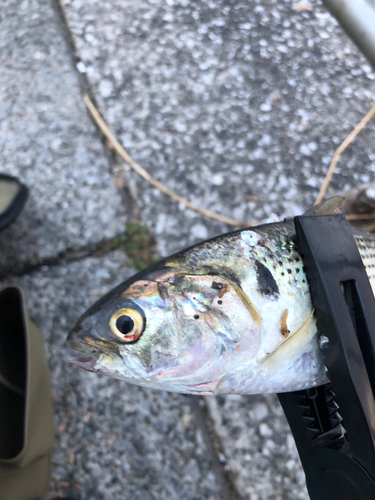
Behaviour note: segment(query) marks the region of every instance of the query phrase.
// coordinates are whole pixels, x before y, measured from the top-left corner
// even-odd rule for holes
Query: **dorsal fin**
[[[321,215],[327,215],[338,214],[342,213],[341,207],[343,202],[345,198],[340,196],[336,196],[323,201],[319,204],[312,207],[303,214],[308,216]]]

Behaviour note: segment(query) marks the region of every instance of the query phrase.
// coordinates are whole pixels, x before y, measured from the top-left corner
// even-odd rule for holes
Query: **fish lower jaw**
[[[98,360],[98,356],[88,356],[82,357],[84,356],[77,356],[79,357],[75,357],[69,358],[69,361],[76,366],[90,372],[96,372],[95,366],[96,366]]]

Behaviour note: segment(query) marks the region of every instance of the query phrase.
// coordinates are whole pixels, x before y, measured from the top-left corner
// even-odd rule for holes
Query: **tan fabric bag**
[[[54,438],[52,397],[49,373],[40,332],[34,324],[27,318],[22,293],[18,287],[13,286],[0,290],[0,500],[37,500],[42,499],[48,485],[50,460]]]

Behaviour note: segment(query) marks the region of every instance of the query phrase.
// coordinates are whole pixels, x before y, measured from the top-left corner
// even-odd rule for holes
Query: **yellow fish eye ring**
[[[145,324],[145,321],[141,314],[137,310],[128,308],[121,308],[114,313],[110,318],[109,325],[113,334],[120,340],[125,343],[135,342],[143,332]]]

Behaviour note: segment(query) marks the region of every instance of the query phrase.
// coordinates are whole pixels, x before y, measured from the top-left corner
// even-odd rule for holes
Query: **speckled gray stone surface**
[[[372,105],[375,98],[375,74],[366,61],[318,1],[300,2],[270,0],[191,2],[184,0],[99,1],[61,0],[74,40],[103,115],[134,159],[160,181],[198,205],[241,220],[260,220],[275,212],[278,216],[295,215],[313,202],[335,149]],[[137,194],[144,220],[157,235],[159,252],[167,254],[202,239],[226,231],[228,227],[183,209],[137,177]],[[333,191],[374,179],[375,159],[373,144],[375,125],[370,124],[343,157],[331,186]]]
[[[49,2],[38,0],[6,0],[1,3],[0,40],[0,172],[16,175],[30,188],[30,197],[24,211],[16,224],[0,235],[1,247],[0,262],[1,270],[5,270],[17,262],[32,262],[44,257],[51,257],[68,248],[75,248],[91,244],[124,231],[125,211],[119,194],[114,185],[100,139],[86,111],[80,96],[77,78],[58,19]]]
[[[60,0],[80,58],[77,69],[85,73],[103,115],[133,157],[155,177],[196,204],[242,220],[260,220],[273,212],[281,216],[297,214],[313,201],[335,148],[371,106],[375,98],[375,73],[319,3],[268,0],[197,2],[182,0],[99,1]],[[212,462],[200,424],[187,397],[145,390],[75,369],[67,363],[66,333],[78,317],[97,297],[132,272],[123,253],[116,252],[107,256],[43,269],[16,279],[25,291],[30,312],[44,334],[53,378],[57,431],[57,439],[53,462],[51,494],[69,494],[78,500],[226,499],[220,487],[222,479]],[[6,0],[0,11],[0,170],[18,175],[31,187],[31,198],[17,223],[1,235],[0,268],[19,262],[30,263],[72,247],[84,246],[123,231],[125,217],[119,194],[113,186],[107,157],[79,96],[78,82],[62,32],[61,22],[49,4],[38,0]],[[223,452],[221,459],[242,500],[307,500],[303,473],[283,414],[274,396],[230,397],[206,400]],[[224,232],[230,228],[181,208],[125,168],[126,178],[144,221],[156,236],[159,253],[166,254],[207,237]],[[370,123],[344,154],[331,184],[331,192],[375,179],[374,123]]]
[[[125,254],[118,251],[101,258],[91,258],[62,267],[45,267],[38,271],[13,281],[21,286],[25,294],[30,316],[41,329],[46,345],[54,392],[56,424],[56,443],[52,466],[52,481],[50,495],[70,495],[81,500],[118,500],[123,499],[146,500],[167,498],[172,500],[191,499],[227,500],[220,490],[220,478],[216,477],[201,429],[196,424],[189,397],[165,392],[146,390],[120,381],[86,372],[75,367],[68,362],[69,350],[66,340],[67,331],[72,327],[81,313],[104,293],[134,272],[128,265]]]
[[[223,397],[205,397],[207,404],[214,422],[214,428],[220,439],[227,458],[227,465],[242,499],[249,500],[309,500],[306,488],[304,475],[296,447],[283,411],[275,395],[239,396],[231,395]]]

